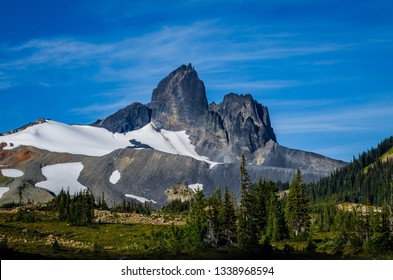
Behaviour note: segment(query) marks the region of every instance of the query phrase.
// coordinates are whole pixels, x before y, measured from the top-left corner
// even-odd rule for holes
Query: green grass
[[[8,183],[12,181],[12,178],[4,177],[0,172],[0,185]]]
[[[7,247],[12,249],[10,254],[8,250],[1,251],[2,242],[0,242],[0,258],[23,259],[119,259],[123,257],[130,259],[306,259],[369,258],[346,251],[338,253],[334,251],[333,241],[338,233],[334,232],[323,232],[311,233],[310,239],[316,246],[315,251],[306,251],[309,240],[297,240],[289,239],[277,242],[272,242],[272,247],[269,251],[262,247],[252,251],[240,251],[237,247],[205,248],[198,250],[192,250],[186,247],[182,251],[174,253],[164,249],[162,245],[162,235],[171,230],[171,226],[167,225],[133,224],[95,224],[88,226],[71,226],[64,222],[58,221],[56,213],[45,210],[29,210],[34,212],[35,222],[16,221],[17,213],[11,213],[3,211],[0,215],[0,237],[7,236]],[[285,252],[284,247],[292,249]],[[387,254],[386,258],[390,259],[393,257]]]
[[[60,222],[53,216],[38,214],[38,221],[30,223],[19,221],[14,221],[16,215],[6,214],[0,215],[0,236],[7,236],[9,247],[20,253],[36,255],[38,259],[43,255],[47,258],[66,259],[117,259],[123,256],[127,256],[133,258],[139,258],[150,257],[153,252],[149,250],[150,244],[149,236],[153,231],[158,232],[167,230],[170,226],[158,225],[134,224],[96,224],[89,226],[70,226],[65,222]],[[57,240],[59,247],[54,250],[53,246],[54,240]]]
[[[386,162],[389,159],[393,159],[393,147],[390,149],[389,149],[386,153],[381,156],[381,158],[382,162]]]
[[[387,162],[388,158],[389,160],[393,160],[393,147],[391,148],[385,153],[380,157],[380,159],[382,162],[383,163]],[[375,166],[375,163],[373,163],[364,168],[364,173],[367,173],[369,168],[371,168]]]

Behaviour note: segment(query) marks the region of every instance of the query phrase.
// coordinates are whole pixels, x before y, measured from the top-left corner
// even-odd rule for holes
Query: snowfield
[[[20,177],[24,175],[24,172],[20,170],[16,169],[1,169],[1,172],[3,176],[8,177],[15,178]]]
[[[121,177],[121,173],[117,170],[114,170],[109,179],[110,183],[115,184],[119,181]]]
[[[199,189],[200,190],[202,191],[203,189],[203,184],[198,183],[192,184],[191,184],[187,186],[195,192]]]
[[[0,199],[2,197],[4,193],[6,193],[9,189],[9,187],[0,187]]]
[[[50,191],[55,194],[59,194],[62,189],[65,191],[69,190],[72,195],[87,188],[81,184],[77,180],[82,170],[83,170],[83,166],[81,162],[76,162],[74,163],[66,163],[51,165],[46,166],[42,168],[42,173],[47,179],[47,180],[35,184],[36,187],[44,188]]]
[[[143,197],[136,196],[131,194],[125,194],[126,197],[132,198],[137,200],[142,203],[148,202],[157,203],[156,201],[147,199]]]
[[[69,125],[58,122],[47,120],[46,122],[29,127],[19,132],[4,136],[0,136],[0,143],[4,141],[8,145],[3,149],[12,149],[20,145],[31,146],[53,152],[59,152],[92,156],[102,156],[108,154],[117,149],[136,146],[130,143],[131,140],[135,140],[156,150],[167,153],[187,156],[208,163],[211,168],[220,163],[211,161],[206,157],[200,156],[195,150],[195,146],[192,145],[188,136],[185,131],[173,131],[163,130],[157,131],[152,123],[150,123],[140,129],[123,134],[119,133],[112,133],[105,129],[86,125]],[[9,146],[11,142],[15,147]]]

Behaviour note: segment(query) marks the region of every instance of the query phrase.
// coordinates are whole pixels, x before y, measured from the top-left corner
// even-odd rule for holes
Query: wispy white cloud
[[[342,48],[342,45],[329,43],[325,44],[305,43],[294,44],[294,47],[289,47],[281,40],[291,35],[285,33],[269,34],[257,36],[253,41],[239,42],[230,38],[239,30],[230,30],[220,27],[217,21],[205,21],[183,26],[165,26],[156,31],[118,41],[100,42],[93,42],[77,40],[72,38],[60,38],[33,40],[17,46],[12,46],[2,50],[11,54],[15,59],[3,60],[0,64],[2,68],[10,71],[27,70],[31,67],[49,68],[54,66],[75,68],[80,66],[97,67],[97,72],[100,78],[106,79],[115,78],[128,80],[142,75],[147,76],[157,74],[162,74],[174,65],[190,62],[210,69],[231,63],[242,61],[253,61],[284,58],[336,51]],[[221,40],[213,40],[218,37]]]
[[[344,100],[330,99],[321,99],[317,98],[319,99],[264,99],[263,101],[270,107],[276,108],[274,109],[277,110],[286,110],[295,108],[299,109],[318,108],[329,106],[342,103],[343,101]]]
[[[91,114],[94,112],[99,112],[97,113],[111,111],[115,110],[120,107],[124,107],[129,104],[128,103],[128,102],[124,100],[118,102],[106,104],[92,104],[88,106],[78,108],[74,108],[69,111],[72,112],[80,114]]]
[[[148,100],[152,90],[162,78],[179,65],[191,62],[209,79],[210,74],[227,73],[234,71],[233,67],[237,64],[247,62],[257,63],[266,60],[275,60],[293,57],[338,51],[346,46],[333,43],[296,42],[297,34],[281,32],[275,33],[269,33],[257,32],[258,35],[250,39],[255,32],[248,34],[241,30],[224,28],[217,19],[197,22],[187,25],[177,25],[165,26],[157,30],[115,41],[105,41],[83,40],[71,38],[52,38],[32,40],[16,46],[2,46],[1,51],[9,54],[8,58],[0,60],[0,67],[6,71],[7,79],[1,80],[1,87],[20,85],[27,82],[42,86],[42,80],[37,81],[37,71],[60,71],[65,74],[67,70],[74,76],[80,74],[80,79],[93,84],[114,83],[112,91],[104,90],[100,94],[113,94],[125,100],[129,100],[136,95],[140,95],[137,100]],[[209,81],[209,88],[213,90],[219,90],[243,92],[253,92],[257,90],[271,90],[301,86],[305,83],[299,80],[274,80],[270,79],[255,81],[255,77],[251,80],[247,77],[238,76],[236,82],[229,83],[212,77]],[[100,111],[105,112],[111,109],[118,109],[125,103],[115,100],[109,105],[105,99],[105,104],[96,104],[75,109],[71,113],[86,114]],[[45,81],[46,86],[52,84],[50,79]],[[289,37],[292,44],[287,43]],[[27,81],[31,75],[32,81]]]
[[[393,104],[383,103],[370,103],[344,107],[340,106],[336,107],[332,106],[324,110],[311,110],[309,111],[301,109],[297,111],[295,106],[291,111],[287,113],[276,114],[274,122],[275,128],[281,134],[323,133],[344,132],[348,133],[353,132],[367,132],[380,131],[389,127],[391,118],[393,120],[393,112],[392,108]]]
[[[301,81],[289,80],[263,80],[265,81],[247,82],[236,82],[220,81],[216,81],[212,84],[208,84],[210,89],[232,90],[236,90],[240,89],[245,92],[250,91],[258,90],[273,89],[279,89],[299,86],[305,84]]]

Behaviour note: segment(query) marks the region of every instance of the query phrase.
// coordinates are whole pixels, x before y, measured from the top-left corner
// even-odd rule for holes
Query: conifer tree
[[[259,179],[258,184],[254,187],[250,189],[250,197],[252,202],[250,211],[252,216],[252,219],[255,223],[256,228],[253,230],[257,231],[257,237],[258,239],[262,238],[266,228],[268,216],[267,218],[267,203],[271,201],[266,197],[270,197],[269,182],[262,182],[262,179]]]
[[[247,249],[255,247],[258,245],[258,240],[256,228],[256,224],[252,210],[252,200],[250,194],[251,181],[246,167],[246,162],[244,154],[241,159],[240,169],[241,189],[241,198],[238,212],[238,241],[239,247],[243,249]]]
[[[60,222],[61,221],[65,221],[67,218],[66,198],[66,194],[63,189],[62,189],[58,195],[57,198],[57,208]]]
[[[236,216],[235,201],[236,201],[230,194],[227,187],[225,189],[223,207],[221,231],[222,236],[221,239],[224,244],[228,244],[231,245],[235,242],[236,236]]]
[[[207,230],[206,241],[210,246],[217,247],[219,243],[222,229],[222,222],[223,204],[221,198],[221,190],[218,186],[214,193],[208,200],[207,226]]]
[[[189,218],[187,222],[187,237],[190,245],[195,248],[200,248],[204,247],[207,230],[207,222],[205,208],[206,203],[205,202],[205,198],[203,193],[199,188],[196,192],[195,197],[191,204]]]
[[[286,202],[285,211],[285,215],[288,228],[292,237],[298,237],[299,233],[304,232],[308,232],[310,227],[310,214],[309,201],[306,190],[305,184],[302,183],[301,171],[298,169],[295,177],[290,186],[289,191],[288,198]]]
[[[281,240],[287,237],[288,231],[286,226],[285,219],[282,207],[277,195],[278,190],[276,185],[273,181],[264,182],[266,183],[268,192],[266,205],[267,207],[267,223],[266,227],[265,236],[270,240],[276,241]]]

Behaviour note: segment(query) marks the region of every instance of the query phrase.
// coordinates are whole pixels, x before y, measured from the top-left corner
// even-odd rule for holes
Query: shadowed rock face
[[[204,137],[200,143],[200,150],[206,153],[213,150],[215,154],[211,154],[215,160],[227,162],[232,162],[238,159],[243,153],[249,160],[254,158],[253,154],[258,150],[264,148],[266,143],[271,140],[276,142],[276,137],[271,126],[268,109],[253,99],[251,95],[239,95],[231,93],[224,97],[224,101],[217,105],[214,103],[210,105],[206,120]]]
[[[208,105],[206,97],[204,84],[198,77],[197,73],[190,63],[188,66],[183,65],[171,73],[158,84],[157,88],[153,90],[152,100],[149,106],[152,111],[152,115],[151,119],[155,126],[159,129],[163,128],[169,130],[193,130],[198,129],[204,126],[205,116],[207,112]]]
[[[139,129],[146,125],[150,122],[151,116],[151,111],[148,106],[140,103],[133,103],[111,115],[103,120],[97,120],[92,126],[102,127],[112,132],[116,132],[121,133]]]

